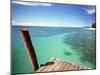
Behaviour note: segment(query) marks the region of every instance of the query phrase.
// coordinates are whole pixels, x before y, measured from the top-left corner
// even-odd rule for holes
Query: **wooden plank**
[[[82,70],[85,69],[81,66],[80,65],[78,70]]]
[[[54,62],[54,64],[48,65],[47,64],[46,68],[45,68],[40,72],[49,72],[48,69],[50,68],[56,63],[57,59],[56,59],[51,62]]]
[[[43,66],[39,68],[36,72],[42,72],[47,66],[48,65],[44,66]],[[51,60],[51,59],[48,61],[53,61],[58,59],[55,58]]]
[[[56,71],[60,68],[59,67],[63,65],[64,61],[60,61],[57,65],[58,66],[54,66],[56,67],[51,71]]]
[[[80,65],[76,64],[75,65],[73,69],[74,70],[78,70]]]
[[[48,69],[53,65],[50,65],[46,66],[46,68],[45,68],[40,72],[48,72]]]
[[[64,68],[67,64],[65,61],[61,67],[59,67],[58,71],[63,71]]]
[[[73,64],[66,61],[60,60],[61,59],[56,59],[52,61],[55,63],[53,64],[51,64],[46,66],[40,67],[40,69],[35,72],[48,72],[59,71],[63,71],[76,70],[80,70],[87,69],[87,67],[82,68],[84,67],[78,64]]]
[[[70,66],[72,63],[67,63],[67,64],[64,68],[64,69],[62,70],[67,71]]]
[[[52,65],[53,66],[49,68],[48,71],[49,72],[53,70],[58,64],[60,61],[56,60],[56,62]]]
[[[72,69],[76,66],[73,64],[72,63],[68,69],[69,70],[74,70]]]
[[[43,66],[39,68],[36,72],[40,72],[45,68],[47,67],[45,66]]]

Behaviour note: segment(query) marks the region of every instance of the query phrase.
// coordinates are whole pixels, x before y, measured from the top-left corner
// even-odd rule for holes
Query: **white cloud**
[[[21,26],[31,26],[33,24],[30,22],[18,22],[12,21],[12,25]]]
[[[37,21],[27,22],[21,22],[15,21],[17,22],[13,21],[12,20],[12,25],[15,26],[37,26],[50,27],[83,27],[84,26],[84,22],[82,21],[79,22],[77,19],[75,22],[65,21],[60,21],[62,22],[58,21],[54,21],[54,20],[47,22],[49,21],[43,20],[45,21],[41,20],[41,21]]]
[[[96,11],[95,7],[91,7],[93,8],[85,9],[83,9],[87,12],[85,13],[90,15],[95,13]]]
[[[49,3],[42,3],[30,2],[26,2],[16,1],[12,1],[12,3],[23,5],[32,6],[51,6],[53,4]]]

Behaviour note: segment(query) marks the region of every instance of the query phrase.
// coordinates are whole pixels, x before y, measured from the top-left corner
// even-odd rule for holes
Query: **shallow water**
[[[53,57],[60,58],[67,61],[78,64],[80,64],[87,67],[91,68],[95,68],[96,66],[95,62],[96,62],[95,56],[96,58],[95,39],[95,30],[90,30],[79,28],[73,28],[55,27],[26,27],[12,26],[12,72],[15,73],[24,73],[33,72],[32,67],[29,60],[28,55],[27,55],[25,47],[24,47],[20,32],[20,29],[26,28],[25,29],[29,30],[30,35],[31,37],[32,43],[35,49],[39,65],[42,64],[46,63],[50,57]]]

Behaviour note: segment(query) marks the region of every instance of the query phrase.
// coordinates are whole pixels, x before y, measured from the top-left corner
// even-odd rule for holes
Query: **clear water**
[[[22,40],[20,30],[23,29],[23,28],[28,30],[30,34],[33,46],[34,46],[36,53],[39,65],[47,62],[49,58],[53,57],[60,58],[67,61],[78,64],[80,64],[87,67],[92,68],[90,69],[96,68],[96,51],[95,40],[95,30],[90,30],[82,28],[76,28],[58,27],[30,27],[12,26],[12,72],[15,73],[26,73],[35,72],[32,69],[32,67],[28,56]]]

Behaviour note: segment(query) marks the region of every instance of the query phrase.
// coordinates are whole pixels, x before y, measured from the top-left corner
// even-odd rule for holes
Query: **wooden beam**
[[[39,67],[36,55],[34,47],[33,48],[31,40],[28,30],[22,29],[21,32],[24,43],[25,46],[28,53],[29,57],[30,58],[33,69],[36,71]]]

